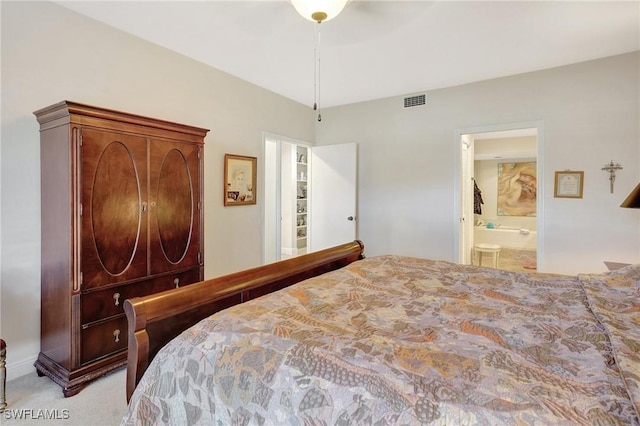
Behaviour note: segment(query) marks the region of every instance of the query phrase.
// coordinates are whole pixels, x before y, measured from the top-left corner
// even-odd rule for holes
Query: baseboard
[[[29,374],[36,374],[36,370],[34,366],[35,361],[37,360],[37,355],[20,361],[19,362],[9,363],[6,364],[6,380],[9,381],[20,377]]]
[[[306,248],[283,248],[285,247],[281,248],[281,254],[285,256],[296,256],[304,254],[306,254]]]
[[[281,253],[282,255],[291,256],[296,254],[296,250],[294,248],[282,247],[281,249]]]

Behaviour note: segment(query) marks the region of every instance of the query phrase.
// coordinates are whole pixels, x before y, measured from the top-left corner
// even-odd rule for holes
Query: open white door
[[[345,144],[320,146],[316,146],[311,149],[310,196],[310,214],[309,251],[317,251],[355,240],[356,236],[356,211],[357,147],[355,143]]]

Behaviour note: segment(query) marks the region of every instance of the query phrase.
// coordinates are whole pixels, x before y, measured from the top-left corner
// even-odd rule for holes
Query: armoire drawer
[[[82,321],[83,325],[105,318],[124,313],[123,308],[123,304],[124,300],[136,297],[143,296],[174,288],[176,288],[176,284],[180,286],[191,284],[199,281],[199,269],[194,269],[184,272],[175,274],[171,274],[148,280],[110,288],[105,290],[91,292],[82,295],[81,309]]]
[[[128,340],[128,331],[127,318],[123,316],[115,319],[83,328],[81,332],[81,364],[94,361],[99,358],[126,349]]]

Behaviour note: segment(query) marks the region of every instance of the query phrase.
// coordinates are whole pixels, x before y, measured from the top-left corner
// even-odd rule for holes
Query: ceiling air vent
[[[427,95],[423,94],[422,95],[418,95],[404,98],[404,106],[405,108],[424,105],[426,104],[426,96]]]

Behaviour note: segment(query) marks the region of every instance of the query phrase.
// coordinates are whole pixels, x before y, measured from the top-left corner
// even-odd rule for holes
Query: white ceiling
[[[352,0],[338,17],[321,25],[321,107],[327,107],[392,96],[422,93],[429,90],[553,67],[640,50],[640,0],[619,2],[609,1],[378,1]],[[286,0],[235,1],[54,1],[68,8],[144,39],[182,54],[304,104],[312,105],[314,100],[314,49],[315,24],[300,17]]]

